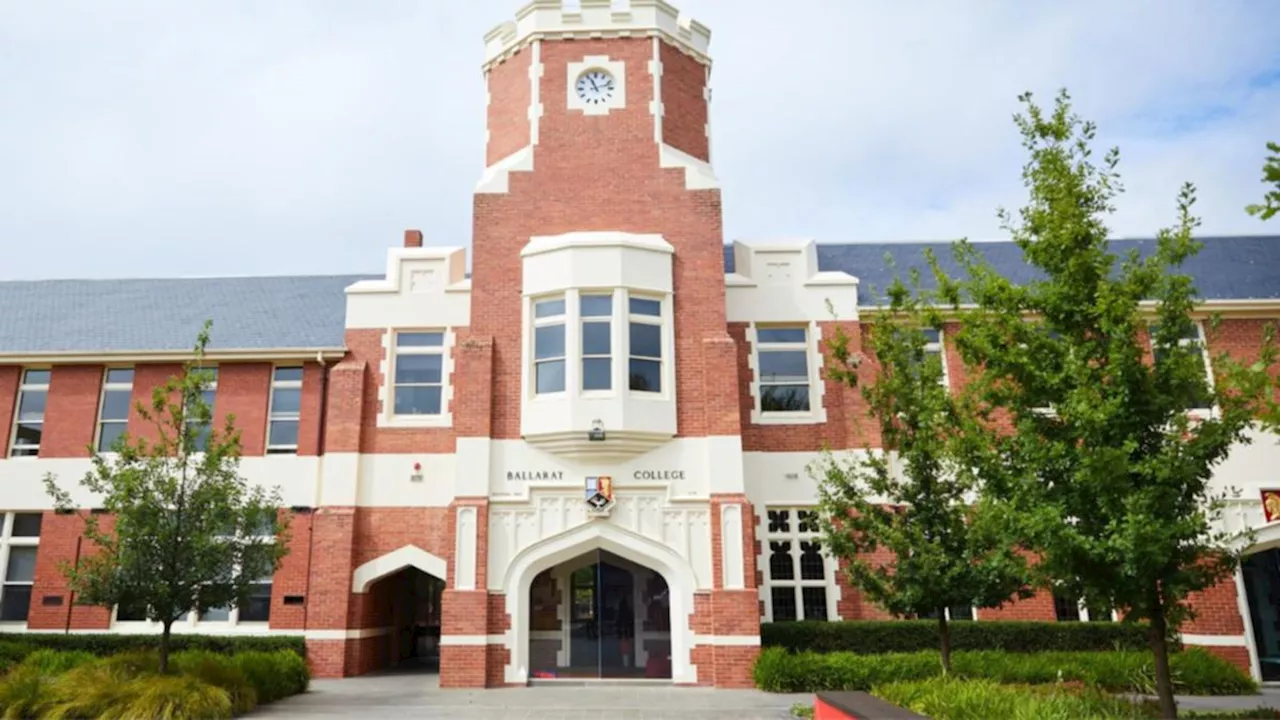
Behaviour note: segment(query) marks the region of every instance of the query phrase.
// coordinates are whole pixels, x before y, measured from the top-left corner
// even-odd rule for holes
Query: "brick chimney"
[[[421,248],[423,243],[423,234],[420,230],[408,229],[404,231],[404,248]]]

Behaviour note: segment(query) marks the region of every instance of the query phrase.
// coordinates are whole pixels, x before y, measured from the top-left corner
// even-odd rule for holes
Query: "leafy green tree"
[[[202,612],[246,602],[251,585],[274,572],[287,551],[288,521],[279,514],[280,494],[248,483],[238,472],[241,438],[230,416],[220,430],[212,425],[212,409],[205,397],[213,375],[202,366],[211,324],[207,322],[198,338],[193,358],[182,371],[154,390],[149,406],[138,402],[136,414],[155,431],[153,438],[120,436],[107,455],[93,451],[92,468],[79,483],[111,520],[109,526],[92,513],[85,516],[85,537],[96,549],[74,565],[64,563],[62,569],[79,604],[133,608],[162,625],[159,650],[160,672],[167,672],[172,623],[191,611]],[[61,512],[78,511],[70,492],[58,486],[55,476],[45,476],[46,489]]]
[[[1229,491],[1212,482],[1214,470],[1234,447],[1248,442],[1260,409],[1274,398],[1274,381],[1268,373],[1276,358],[1272,332],[1268,332],[1253,363],[1218,354],[1207,373],[1204,345],[1193,314],[1199,298],[1191,278],[1180,267],[1201,245],[1193,238],[1195,189],[1186,184],[1177,199],[1177,222],[1160,233],[1148,255],[1113,253],[1104,220],[1121,188],[1117,176],[1118,151],[1112,149],[1098,166],[1090,149],[1096,128],[1073,113],[1065,90],[1048,113],[1023,94],[1024,111],[1015,118],[1030,156],[1022,175],[1030,197],[1016,220],[1003,210],[1000,219],[1039,278],[1018,284],[998,273],[967,242],[956,245],[964,277],[953,282],[934,264],[942,295],[955,307],[965,304],[964,325],[954,340],[967,367],[983,368],[969,388],[985,422],[967,426],[966,461],[983,479],[985,494],[1014,504],[1029,529],[1027,540],[1040,558],[1040,569],[1092,606],[1117,608],[1127,620],[1148,620],[1162,717],[1176,717],[1168,657],[1169,637],[1192,613],[1186,598],[1231,576],[1239,559],[1240,538],[1228,536],[1219,520]]]
[[[1280,143],[1270,142],[1267,146],[1272,155],[1267,158],[1263,170],[1263,183],[1274,187],[1264,197],[1263,203],[1249,205],[1246,209],[1249,214],[1258,216],[1263,220],[1268,220],[1280,212]]]
[[[973,409],[948,390],[937,344],[942,317],[919,286],[918,273],[911,273],[911,288],[898,279],[887,290],[888,308],[867,325],[869,349],[877,363],[875,381],[860,388],[881,434],[881,448],[841,459],[827,452],[817,466],[823,543],[834,556],[845,559],[849,581],[868,598],[897,617],[935,617],[939,626],[942,672],[951,672],[949,608],[995,607],[1016,596],[1030,596],[1028,561],[1018,550],[1019,536],[1014,517],[1002,505],[978,496],[978,477],[961,462],[957,444],[972,436],[959,431],[975,420]],[[827,373],[846,384],[857,387],[860,356],[842,330],[828,344],[835,362]],[[866,556],[885,551],[893,557],[888,565]]]

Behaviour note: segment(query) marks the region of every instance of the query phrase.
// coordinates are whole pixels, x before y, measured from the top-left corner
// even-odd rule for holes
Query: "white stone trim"
[[[760,635],[694,635],[694,645],[709,645],[725,647],[747,647],[758,646],[762,643]]]
[[[741,504],[729,503],[720,506],[720,517],[723,587],[728,590],[744,590],[744,556],[743,539],[744,521]]]
[[[710,29],[662,0],[630,0],[626,9],[613,10],[608,0],[584,0],[577,11],[564,7],[563,0],[533,0],[516,12],[514,20],[499,24],[484,36],[485,52],[483,68],[487,69],[509,58],[531,41],[543,38],[553,39],[631,37],[655,37],[663,39],[705,64],[709,63]]]
[[[308,640],[341,640],[360,639],[388,635],[394,633],[394,628],[388,626],[375,628],[319,630],[308,630],[303,633],[304,638]],[[283,631],[287,633],[293,631]]]
[[[452,427],[451,405],[453,397],[453,378],[456,334],[455,328],[448,326],[423,326],[419,327],[385,327],[382,337],[383,356],[378,367],[381,380],[376,392],[381,407],[376,416],[376,426],[382,428],[445,428]],[[393,389],[395,385],[393,374],[396,352],[395,337],[397,333],[410,333],[415,332],[439,332],[443,334],[443,344],[440,350],[442,357],[441,400],[440,413],[435,415],[418,415],[408,416],[395,414]]]
[[[370,585],[382,578],[407,567],[414,567],[443,581],[447,579],[447,561],[414,545],[406,545],[396,550],[369,561],[357,568],[353,574],[352,593],[365,593]]]
[[[688,561],[669,547],[648,538],[621,528],[606,520],[588,522],[544,539],[522,550],[509,565],[502,585],[506,590],[506,609],[511,619],[511,629],[503,640],[511,658],[505,669],[505,682],[522,683],[528,680],[529,623],[529,591],[532,580],[541,571],[592,550],[602,549],[658,572],[666,581],[670,592],[672,679],[674,683],[697,683],[697,668],[690,662],[694,636],[687,622],[694,608],[695,574]]]
[[[527,146],[498,161],[486,168],[475,190],[476,194],[504,194],[509,192],[509,173],[514,172],[531,172],[534,168],[533,146]]]
[[[478,514],[475,506],[460,506],[456,512],[456,535],[454,581],[454,590],[475,590],[477,572]]]
[[[544,108],[541,102],[540,84],[546,68],[541,61],[541,41],[534,41],[531,47],[532,56],[529,70],[530,86],[530,105],[528,109],[528,118],[530,126],[530,146],[535,146],[539,143],[540,131],[540,119],[544,113]]]
[[[661,146],[663,141],[662,125],[665,112],[665,108],[661,99],[663,67],[660,57],[660,41],[656,37],[652,39],[653,54],[648,68],[652,77],[653,91],[653,98],[650,103],[650,112],[654,117],[654,135],[655,143]]]
[[[460,635],[442,634],[440,640],[440,646],[483,646],[491,644],[503,644],[507,641],[505,635],[481,635],[477,634],[469,635]]]
[[[659,146],[659,153],[660,167],[678,169],[683,168],[685,172],[685,185],[687,190],[698,190],[719,189],[720,185],[711,164],[662,142]]]
[[[615,110],[626,109],[626,66],[624,61],[612,60],[608,55],[589,55],[578,61],[567,63],[567,93],[566,97],[567,109],[571,111],[578,111],[588,116],[604,116]],[[616,92],[607,101],[597,105],[584,102],[576,91],[576,82],[583,73],[598,69],[611,75],[616,85]]]
[[[1182,644],[1190,646],[1219,647],[1245,647],[1247,643],[1245,635],[1214,635],[1192,634],[1182,634],[1181,637]]]

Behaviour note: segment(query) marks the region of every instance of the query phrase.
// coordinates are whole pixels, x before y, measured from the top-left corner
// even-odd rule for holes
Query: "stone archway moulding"
[[[447,564],[445,560],[413,545],[407,545],[367,562],[357,568],[353,573],[352,592],[363,593],[376,581],[407,567],[414,567],[442,581],[447,580]]]
[[[545,539],[522,550],[510,563],[504,577],[506,611],[512,620],[505,639],[510,658],[503,677],[507,683],[524,683],[528,681],[529,626],[531,622],[528,598],[532,580],[541,571],[593,550],[604,550],[658,572],[666,580],[670,593],[672,682],[696,684],[696,667],[692,664],[690,655],[694,639],[689,623],[694,607],[694,593],[697,587],[695,574],[688,562],[670,547],[602,520],[597,519]]]

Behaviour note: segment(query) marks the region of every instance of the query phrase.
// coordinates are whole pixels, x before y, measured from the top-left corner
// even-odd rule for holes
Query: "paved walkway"
[[[526,687],[486,690],[439,690],[436,675],[380,674],[337,680],[313,680],[310,692],[265,706],[246,717],[255,718],[325,718],[348,717],[373,718],[394,717],[415,718],[545,719],[594,720],[598,718],[613,720],[665,719],[746,720],[783,720],[790,717],[790,707],[796,702],[812,703],[812,694],[780,695],[751,690],[724,690],[662,686],[608,686]]]

